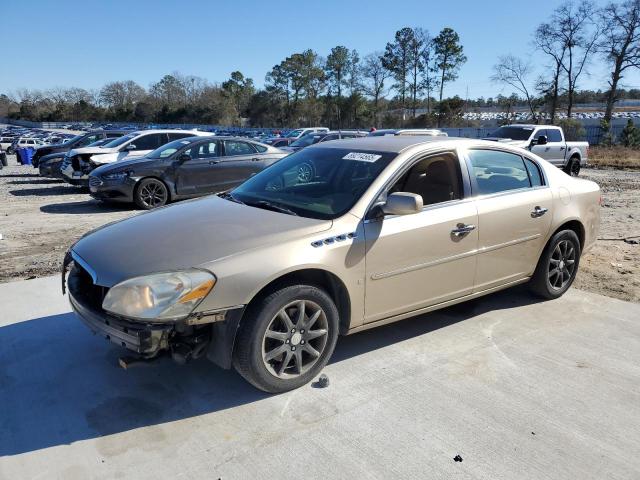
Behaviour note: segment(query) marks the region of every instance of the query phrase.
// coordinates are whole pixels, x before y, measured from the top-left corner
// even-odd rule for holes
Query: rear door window
[[[136,147],[137,150],[154,150],[167,142],[167,138],[166,134],[162,133],[163,134],[150,134],[142,136],[133,140],[132,142]]]
[[[226,140],[224,141],[225,149],[225,156],[229,156],[250,155],[255,153],[254,148],[249,143],[241,141]]]
[[[547,141],[550,142],[562,142],[562,137],[560,131],[556,129],[548,129],[546,130],[547,134]]]
[[[481,195],[491,194],[531,187],[531,183],[529,178],[529,174],[522,157],[512,153],[494,150],[469,150],[468,154],[471,165],[471,173],[475,180],[477,193]]]

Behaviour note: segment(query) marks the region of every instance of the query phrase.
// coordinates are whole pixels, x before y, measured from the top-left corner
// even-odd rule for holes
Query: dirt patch
[[[129,206],[115,207],[96,202],[83,190],[63,183],[39,177],[33,168],[25,166],[11,166],[0,170],[0,233],[4,237],[0,242],[0,282],[49,275],[59,271],[65,250],[85,233],[106,223],[132,216],[140,212]],[[640,302],[640,245],[633,245],[620,240],[598,240],[595,246],[582,259],[575,287],[629,301]],[[603,194],[602,220],[600,238],[619,239],[640,234],[640,172],[624,170],[606,170],[589,168],[581,170],[581,177],[595,181],[601,186]]]
[[[603,196],[603,206],[601,212],[601,227],[598,241],[594,246],[581,260],[580,268],[574,285],[578,288],[633,302],[640,302],[640,245],[626,242],[622,239],[627,238],[631,241],[640,241],[640,172],[634,171],[582,169],[580,176],[599,183]]]
[[[29,166],[11,165],[0,170],[0,233],[3,237],[0,241],[0,282],[50,275],[59,271],[66,249],[83,235],[89,231],[107,223],[137,214],[139,211],[129,207],[112,207],[92,199],[85,190],[67,184],[61,181],[39,177],[36,169]],[[10,164],[15,162],[15,157],[9,156]]]

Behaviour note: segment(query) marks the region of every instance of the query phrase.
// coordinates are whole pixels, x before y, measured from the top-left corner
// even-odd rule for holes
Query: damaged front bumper
[[[195,313],[181,322],[159,323],[133,321],[112,315],[101,308],[102,301],[109,290],[94,283],[90,272],[72,258],[72,251],[66,255],[63,265],[62,280],[63,294],[67,290],[72,308],[81,321],[94,333],[103,337],[112,343],[133,352],[139,359],[152,359],[168,352],[177,363],[184,363],[204,355],[214,363],[223,368],[231,368],[233,348],[238,327],[244,311],[244,305],[222,310]]]
[[[157,326],[130,322],[96,311],[84,306],[69,291],[69,300],[74,311],[77,315],[90,329],[93,333],[98,334],[115,344],[145,357],[154,357],[161,351],[169,348],[169,337],[174,329],[174,325],[161,325]]]

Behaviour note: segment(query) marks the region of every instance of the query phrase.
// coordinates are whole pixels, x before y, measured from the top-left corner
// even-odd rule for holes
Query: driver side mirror
[[[546,145],[548,141],[546,135],[541,135],[537,138],[537,142],[534,144],[541,145]]]
[[[421,195],[407,192],[394,192],[387,197],[387,201],[382,207],[383,213],[387,215],[405,215],[419,213],[423,207],[423,199]]]
[[[189,154],[183,153],[178,157],[178,161],[181,163],[191,160],[191,158]]]
[[[127,151],[132,151],[137,149],[136,145],[134,144],[129,144],[126,148]]]

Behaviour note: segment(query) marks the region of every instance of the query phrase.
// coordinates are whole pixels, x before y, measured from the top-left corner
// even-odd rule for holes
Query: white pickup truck
[[[581,167],[587,164],[589,142],[566,142],[562,128],[549,125],[518,125],[506,125],[499,128],[485,139],[507,143],[527,149],[562,169],[568,174],[574,176],[578,175]]]

